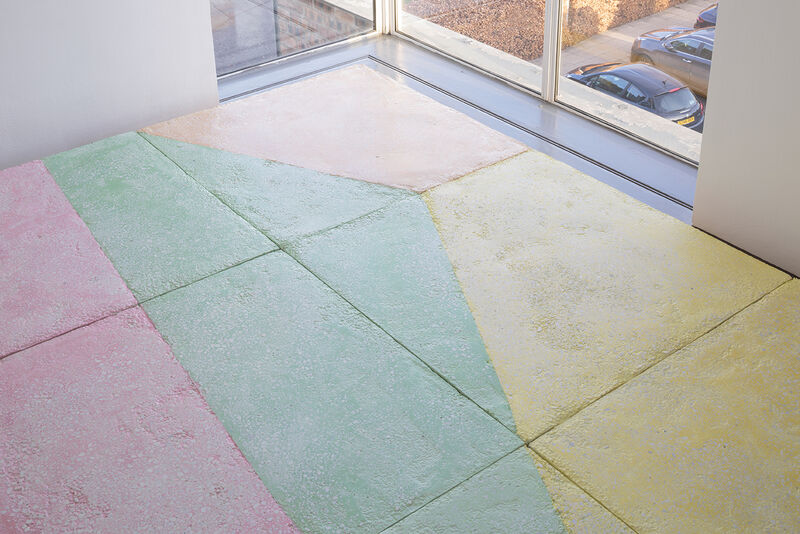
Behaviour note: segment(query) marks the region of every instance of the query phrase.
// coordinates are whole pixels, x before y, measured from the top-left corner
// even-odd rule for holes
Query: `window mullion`
[[[554,102],[557,94],[558,81],[560,66],[561,24],[562,14],[562,2],[568,2],[568,0],[546,0],[544,32],[543,36],[544,42],[542,64],[542,96],[546,101]]]

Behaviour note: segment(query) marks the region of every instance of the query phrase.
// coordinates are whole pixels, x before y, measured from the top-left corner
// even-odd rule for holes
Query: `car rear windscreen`
[[[678,111],[687,110],[695,106],[697,102],[693,93],[688,88],[684,87],[676,91],[660,94],[655,97],[655,101],[656,109],[663,113],[673,113]]]

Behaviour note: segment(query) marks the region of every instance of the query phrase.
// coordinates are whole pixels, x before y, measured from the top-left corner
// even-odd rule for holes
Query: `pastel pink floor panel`
[[[0,357],[136,304],[136,300],[42,163],[35,161],[0,171]]]
[[[0,360],[0,532],[44,531],[53,532],[297,532],[246,461],[143,311],[138,306]]]
[[[524,145],[455,110],[448,107],[364,65],[352,65],[192,114],[170,120],[144,129],[146,133],[264,159],[274,160],[322,172],[415,191],[423,191],[525,151]]]

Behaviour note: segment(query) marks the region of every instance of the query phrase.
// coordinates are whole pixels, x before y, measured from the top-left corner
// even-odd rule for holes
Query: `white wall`
[[[800,275],[800,151],[800,107],[797,94],[800,83],[796,30],[800,15],[800,3],[795,0],[773,0],[769,2],[750,0],[721,0],[713,61],[708,110],[694,210],[694,225],[796,275]]]
[[[0,169],[203,108],[214,106],[218,101],[208,1],[200,0],[0,0]]]

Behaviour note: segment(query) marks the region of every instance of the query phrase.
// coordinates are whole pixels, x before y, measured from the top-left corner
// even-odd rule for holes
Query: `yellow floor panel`
[[[792,280],[707,335],[663,361],[535,441],[533,448],[639,532],[796,532],[800,503],[800,281]]]
[[[555,508],[560,515],[567,530],[574,534],[590,533],[617,534],[634,534],[631,529],[611,513],[565,477],[535,453],[531,452],[533,458],[539,472],[549,492]]]
[[[521,436],[532,440],[586,405],[693,340],[790,278],[785,274],[538,152],[528,152],[433,189],[424,194],[508,398]]]

